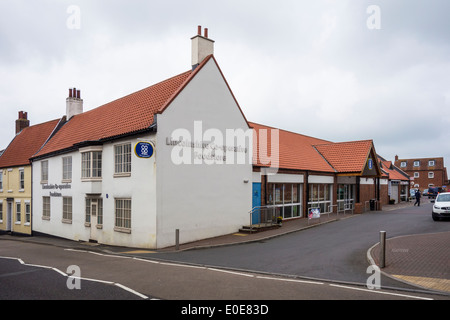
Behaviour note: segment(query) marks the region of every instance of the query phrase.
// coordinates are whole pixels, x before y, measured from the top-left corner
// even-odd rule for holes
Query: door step
[[[239,228],[239,232],[244,233],[254,233],[263,232],[269,230],[277,229],[278,228],[282,226],[280,225],[274,224],[276,225],[261,225],[247,226],[243,226],[240,230]]]

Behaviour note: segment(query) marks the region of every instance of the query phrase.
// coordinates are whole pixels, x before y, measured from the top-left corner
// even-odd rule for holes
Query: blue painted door
[[[261,205],[261,183],[253,183],[252,203],[252,206],[253,208],[262,206]],[[259,211],[260,210],[255,211],[252,217],[252,224],[256,224],[260,222],[260,218]]]

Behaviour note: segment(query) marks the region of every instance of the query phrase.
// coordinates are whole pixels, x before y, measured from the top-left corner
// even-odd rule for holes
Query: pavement
[[[449,248],[450,238],[450,232],[405,236],[386,239],[386,267],[379,269],[384,275],[417,287],[421,289],[436,291],[446,295],[450,294],[450,252]],[[159,250],[151,250],[110,246],[96,243],[73,241],[55,237],[43,236],[22,237],[7,235],[0,235],[0,240],[17,240],[81,250],[88,250],[127,255],[138,255],[147,253],[172,252],[233,245],[260,241],[319,226],[328,223],[357,216],[350,213],[332,213],[321,215],[320,219],[296,219],[284,221],[280,227],[256,233],[250,233],[238,232],[231,234],[180,245]],[[378,242],[367,251],[367,258],[369,263],[379,266],[380,246]],[[389,211],[411,206],[412,202],[383,206],[383,211]]]

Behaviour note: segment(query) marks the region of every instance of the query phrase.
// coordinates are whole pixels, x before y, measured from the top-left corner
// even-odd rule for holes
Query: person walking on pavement
[[[415,207],[416,203],[419,207],[420,205],[421,194],[419,189],[417,189],[415,194],[416,202],[414,204]]]

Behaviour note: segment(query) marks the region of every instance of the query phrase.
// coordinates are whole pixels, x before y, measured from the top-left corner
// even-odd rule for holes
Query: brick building
[[[409,200],[410,181],[411,177],[406,173],[397,167],[391,162],[378,155],[378,159],[383,175],[382,180],[383,182],[381,188],[382,199],[381,200],[382,204],[392,203],[391,204]]]
[[[372,140],[354,141],[336,143],[255,123],[249,123],[254,130],[254,153],[260,155],[254,157],[253,174],[253,208],[275,209],[275,216],[280,216],[284,219],[306,217],[310,209],[317,208],[323,213],[351,211],[355,213],[361,213],[367,210],[371,201],[376,202],[376,209],[380,210],[382,205],[380,192],[381,188],[380,184],[382,175],[379,165],[374,145]],[[271,160],[270,166],[265,163],[264,154]],[[277,139],[274,144],[273,131]],[[278,157],[273,158],[274,152]],[[267,130],[268,134],[261,134]],[[267,137],[267,148],[265,137]]]
[[[423,191],[429,187],[443,187],[448,181],[447,169],[445,166],[443,157],[401,159],[397,156],[395,158],[395,165],[412,177],[412,187],[418,188]]]

